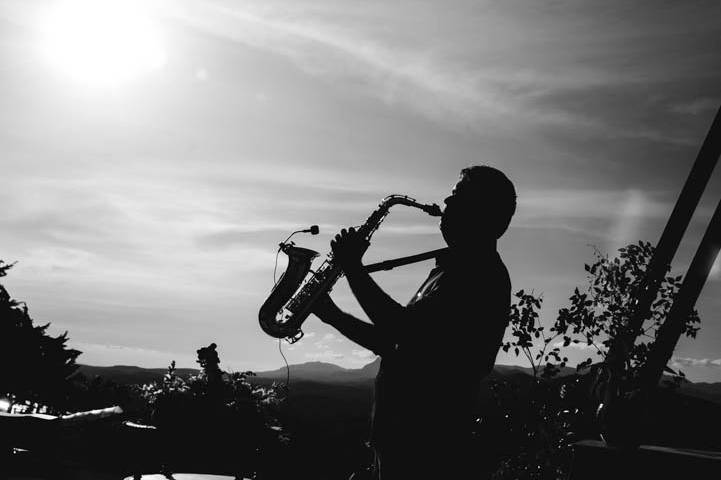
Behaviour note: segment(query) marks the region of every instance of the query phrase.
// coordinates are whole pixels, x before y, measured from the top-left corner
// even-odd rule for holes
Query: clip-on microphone
[[[299,232],[304,233],[311,233],[312,235],[316,235],[319,233],[319,229],[318,225],[313,225],[308,229],[302,230]]]

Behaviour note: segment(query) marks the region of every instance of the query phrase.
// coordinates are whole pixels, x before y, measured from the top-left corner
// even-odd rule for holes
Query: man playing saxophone
[[[508,272],[497,251],[497,240],[506,231],[516,207],[515,187],[501,171],[488,166],[473,166],[462,170],[459,180],[447,198],[439,226],[441,233],[449,248],[406,306],[401,305],[384,292],[364,269],[361,259],[369,243],[353,229],[343,230],[330,242],[334,257],[343,270],[354,295],[371,322],[367,323],[341,310],[326,294],[316,302],[312,312],[352,341],[372,351],[381,357],[380,369],[376,378],[371,441],[376,453],[376,469],[380,480],[415,478],[473,478],[470,452],[471,426],[480,380],[491,372],[509,319],[511,285]]]

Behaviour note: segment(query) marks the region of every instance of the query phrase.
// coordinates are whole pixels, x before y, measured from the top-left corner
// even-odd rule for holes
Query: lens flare
[[[716,280],[721,279],[721,254],[718,254],[714,262],[710,271],[710,275],[709,275],[712,280]]]

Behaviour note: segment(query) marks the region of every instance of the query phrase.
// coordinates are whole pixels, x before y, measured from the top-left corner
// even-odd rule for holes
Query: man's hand
[[[369,242],[358,233],[352,226],[349,230],[343,229],[330,243],[334,258],[338,263],[346,274],[360,269],[362,266],[361,260],[363,255],[369,246]]]
[[[342,313],[339,307],[333,302],[328,293],[323,293],[313,304],[311,309],[313,314],[314,314],[323,322],[329,324],[333,324],[335,319],[337,319]]]

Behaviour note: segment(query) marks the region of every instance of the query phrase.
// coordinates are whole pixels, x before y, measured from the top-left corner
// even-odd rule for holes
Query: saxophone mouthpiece
[[[432,216],[436,216],[437,217],[442,216],[442,211],[440,207],[435,203],[433,204],[425,206],[421,208],[427,213]]]

